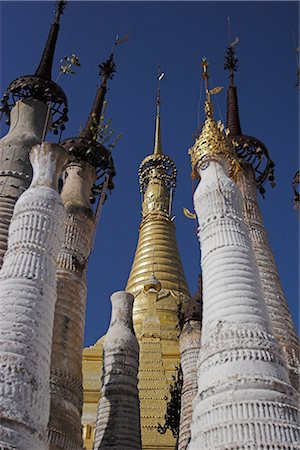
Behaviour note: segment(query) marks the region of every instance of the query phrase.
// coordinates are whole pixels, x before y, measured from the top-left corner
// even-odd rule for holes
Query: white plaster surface
[[[106,449],[121,450],[141,450],[140,412],[139,407],[139,399],[137,385],[137,378],[139,362],[139,345],[133,329],[132,312],[134,297],[130,294],[120,290],[111,296],[112,312],[110,326],[106,335],[103,353],[102,388],[98,409],[94,443],[94,450]]]
[[[252,166],[244,163],[242,171],[238,179],[238,186],[240,187],[243,197],[243,211],[245,223],[248,228],[254,253],[257,263],[263,290],[265,300],[273,328],[274,336],[282,347],[289,372],[290,381],[295,389],[300,389],[299,381],[300,366],[299,359],[299,342],[283,289],[280,280],[278,271],[274,257],[268,241],[268,236],[264,226],[262,217],[258,203],[255,176]]]
[[[57,255],[62,243],[65,213],[59,194],[55,191],[59,174],[66,159],[65,150],[56,144],[44,143],[33,148],[30,154],[34,175],[30,188],[22,194],[16,204],[9,230],[8,248],[0,274],[0,375],[1,379],[0,390],[0,449],[38,450],[47,448],[45,432],[49,414],[49,376],[53,320],[56,297],[56,285],[55,272]]]
[[[10,128],[8,134],[0,139],[0,269],[3,262],[3,258],[7,248],[8,230],[16,201],[25,190],[29,187],[32,177],[32,168],[29,159],[29,152],[32,146],[40,142],[41,140],[47,109],[46,105],[34,99],[22,99],[17,102],[11,112],[10,119]]]
[[[241,194],[235,183],[228,176],[227,162],[223,158],[222,161],[211,161],[205,170],[200,170],[201,180],[194,194],[194,203],[199,223],[199,237],[201,245],[203,284],[203,321],[201,343],[198,364],[198,393],[193,405],[193,418],[189,450],[246,449],[277,450],[286,449],[293,450],[299,448],[299,431],[297,413],[297,393],[291,386],[281,349],[272,334],[273,330],[264,300],[259,274],[248,232],[243,219]]]

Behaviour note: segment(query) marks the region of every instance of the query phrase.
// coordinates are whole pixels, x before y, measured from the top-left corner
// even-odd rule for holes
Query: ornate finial
[[[113,58],[113,52],[107,60],[99,65],[99,74],[101,77],[101,83],[97,90],[95,98],[87,121],[83,131],[80,136],[87,140],[97,140],[97,136],[98,132],[101,113],[103,109],[104,101],[107,89],[107,81],[108,79],[112,80],[116,69],[115,63]]]
[[[56,130],[60,127],[64,129],[63,122],[68,121],[67,114],[68,110],[67,105],[67,99],[64,92],[56,83],[51,80],[51,76],[53,60],[58,34],[59,28],[59,20],[67,1],[59,1],[56,3],[55,16],[55,20],[52,24],[50,30],[41,60],[39,65],[34,75],[27,75],[19,78],[10,83],[1,101],[2,105],[0,111],[4,112],[8,117],[7,124],[9,124],[10,111],[15,105],[18,100],[25,98],[33,98],[49,105],[52,115],[53,120],[52,125],[52,129]]]
[[[161,137],[160,116],[160,82],[164,76],[165,75],[162,71],[161,73],[161,68],[162,67],[158,66],[158,74],[157,87],[156,108],[156,122],[155,135],[154,154],[162,154]]]
[[[161,181],[169,194],[174,193],[176,186],[177,170],[173,161],[166,155],[162,153],[160,121],[160,83],[165,74],[161,70],[160,65],[158,68],[156,104],[156,117],[155,138],[154,149],[153,153],[144,159],[141,164],[138,172],[140,184],[140,190],[142,194],[145,194],[147,188],[151,180],[158,179]],[[159,190],[161,199],[162,199],[163,194],[161,190]],[[164,203],[170,202],[165,197]]]
[[[243,135],[241,128],[239,114],[237,91],[234,81],[234,72],[236,72],[238,67],[238,60],[235,55],[235,47],[239,42],[239,37],[237,37],[229,45],[226,52],[224,69],[229,71],[230,82],[227,91],[227,127],[233,146],[238,157],[251,164],[252,164],[255,170],[257,187],[263,196],[265,192],[263,185],[268,179],[270,181],[272,188],[274,185],[274,163],[270,158],[266,146],[260,141],[254,137]]]
[[[208,85],[209,75],[208,70],[209,64],[206,58],[204,57],[202,58],[202,62],[201,64],[203,69],[202,78],[204,79],[205,85],[206,98],[204,110],[205,110],[206,117],[213,117],[213,107],[211,99],[210,91]]]
[[[230,83],[232,85],[234,85],[234,72],[236,72],[238,67],[238,63],[239,61],[235,54],[235,48],[234,48],[239,42],[239,37],[237,36],[233,42],[231,42],[226,51],[224,69],[229,71]]]
[[[207,59],[202,57],[202,64],[203,72],[202,76],[205,81],[206,98],[205,105],[206,120],[203,127],[200,135],[196,140],[195,144],[189,151],[192,162],[192,175],[195,177],[199,177],[198,171],[199,167],[202,169],[206,168],[211,158],[213,157],[217,159],[222,155],[227,157],[230,161],[231,165],[231,176],[234,177],[239,169],[239,165],[235,156],[231,143],[228,138],[228,130],[224,131],[224,126],[219,120],[218,124],[213,117],[213,108],[211,98],[211,94],[217,94],[222,90],[222,86],[209,89],[208,84],[209,75],[207,70],[209,66]]]
[[[102,78],[102,83],[107,83],[105,82],[109,79],[112,80],[116,71],[116,66],[114,60],[114,53],[111,53],[107,60],[99,65],[99,69],[100,69],[99,73]]]
[[[104,146],[101,139],[101,133],[103,129],[100,124],[101,120],[107,88],[106,84],[108,79],[113,79],[116,68],[112,52],[106,61],[99,65],[99,74],[101,78],[101,83],[97,89],[96,95],[86,124],[80,136],[67,139],[60,144],[67,149],[76,161],[85,161],[95,167],[97,172],[97,184],[92,188],[95,195],[103,193],[103,187],[106,182],[98,181],[104,177],[107,179],[107,186],[110,191],[114,187],[112,179],[115,175],[115,171],[111,151]],[[95,202],[93,196],[91,202]]]
[[[51,74],[54,55],[57,38],[59,29],[59,25],[60,17],[63,13],[66,6],[66,1],[57,1],[55,9],[55,19],[54,23],[52,23],[48,37],[42,57],[39,65],[35,73],[35,75],[42,78],[51,80]]]

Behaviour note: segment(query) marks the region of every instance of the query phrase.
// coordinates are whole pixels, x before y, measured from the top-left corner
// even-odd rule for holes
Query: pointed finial
[[[52,67],[55,49],[58,35],[60,18],[66,6],[66,0],[61,0],[56,2],[55,13],[55,19],[54,23],[52,23],[48,37],[41,60],[37,69],[35,75],[45,79],[51,80]]]
[[[235,48],[234,48],[239,42],[239,37],[237,36],[234,41],[231,42],[228,47],[226,52],[225,59],[224,69],[229,71],[230,85],[234,86],[234,72],[236,72],[238,67],[238,59],[235,55]]]
[[[203,70],[202,77],[204,79],[205,85],[206,98],[205,105],[205,111],[207,118],[212,117],[213,117],[213,107],[211,99],[210,91],[208,85],[209,75],[208,70],[209,64],[206,58],[204,57],[203,56],[201,65]]]
[[[44,51],[37,69],[34,75],[28,75],[22,76],[11,82],[7,89],[1,102],[3,104],[0,110],[4,112],[8,117],[7,123],[9,124],[9,115],[11,110],[15,105],[17,101],[26,98],[33,98],[49,105],[52,115],[52,129],[56,135],[59,127],[64,130],[64,122],[68,121],[67,114],[68,110],[67,105],[67,99],[65,94],[58,84],[51,79],[52,65],[59,29],[59,22],[61,14],[63,14],[66,4],[66,0],[56,1],[55,14],[55,18],[50,29]]]
[[[95,134],[98,129],[102,110],[103,108],[105,96],[107,89],[107,80],[112,80],[116,69],[115,63],[113,57],[113,53],[111,53],[108,59],[104,62],[99,65],[99,74],[101,77],[101,83],[97,90],[95,98],[87,121],[84,129],[82,133],[82,137],[93,140],[95,138]]]
[[[230,43],[226,51],[224,69],[229,71],[229,80],[230,78],[229,86],[227,92],[227,127],[229,130],[231,136],[236,136],[242,134],[240,123],[239,114],[237,92],[236,87],[234,81],[234,72],[236,72],[238,67],[238,60],[235,54],[235,47],[239,42],[239,37],[237,36],[234,41]]]
[[[161,104],[160,95],[160,83],[165,74],[161,71],[161,68],[159,64],[158,69],[157,87],[156,108],[156,120],[155,135],[154,154],[162,154],[161,136],[160,119],[160,102]]]
[[[64,10],[66,6],[67,1],[65,0],[59,0],[56,2],[55,9],[55,23],[59,24],[60,18],[60,17],[64,12]]]

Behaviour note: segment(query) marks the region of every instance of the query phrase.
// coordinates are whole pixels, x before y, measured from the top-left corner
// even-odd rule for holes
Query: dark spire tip
[[[231,76],[232,74],[233,76],[233,72],[236,72],[238,67],[238,63],[239,61],[237,57],[235,55],[235,50],[233,46],[231,44],[227,49],[226,51],[224,68],[225,70],[229,70]]]
[[[107,60],[99,65],[100,72],[99,70],[99,72],[100,76],[106,80],[108,79],[112,80],[116,71],[116,66],[113,57],[113,53],[111,53],[111,54]]]
[[[67,0],[59,0],[56,2],[55,9],[55,23],[59,24],[60,17],[64,12],[64,10],[66,6]]]

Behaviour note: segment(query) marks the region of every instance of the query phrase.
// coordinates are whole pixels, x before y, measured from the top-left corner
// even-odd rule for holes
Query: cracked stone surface
[[[111,296],[112,312],[110,325],[106,335],[103,353],[103,366],[101,398],[99,402],[98,409],[94,443],[94,450],[141,450],[140,411],[137,384],[137,378],[139,362],[139,345],[133,329],[132,312],[134,297],[130,294],[120,290]]]
[[[16,204],[9,229],[8,247],[0,274],[0,364],[1,370],[0,399],[1,407],[0,418],[0,449],[48,449],[46,441],[46,428],[49,416],[50,393],[49,388],[50,362],[54,310],[56,298],[56,259],[62,243],[65,212],[61,199],[56,189],[58,179],[67,156],[63,148],[56,144],[45,143],[34,146],[29,155],[33,168],[33,177],[31,185],[20,197]]]

